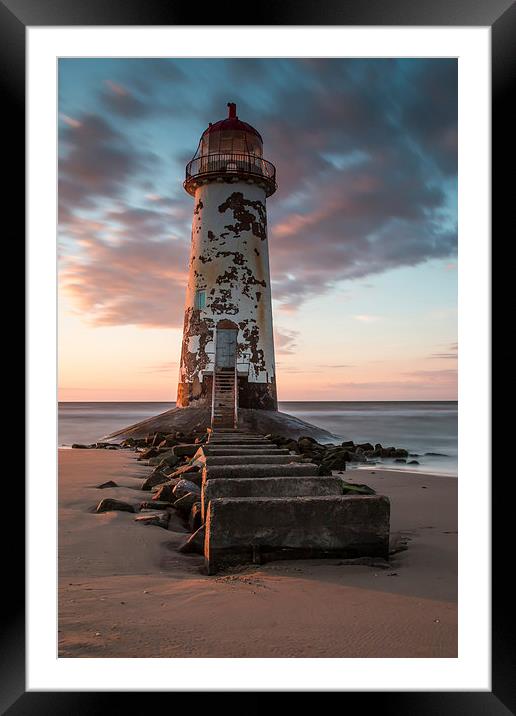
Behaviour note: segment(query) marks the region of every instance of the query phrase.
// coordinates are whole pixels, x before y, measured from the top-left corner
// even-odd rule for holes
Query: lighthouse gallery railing
[[[256,155],[229,153],[214,153],[212,154],[202,155],[191,160],[186,167],[186,182],[195,177],[213,174],[226,174],[228,175],[242,173],[262,177],[275,186],[276,171],[274,165],[270,162]]]

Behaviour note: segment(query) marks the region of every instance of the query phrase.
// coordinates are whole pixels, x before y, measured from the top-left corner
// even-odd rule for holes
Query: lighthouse
[[[237,117],[236,104],[229,102],[227,117],[208,126],[201,136],[196,153],[187,166],[184,187],[194,200],[188,285],[186,291],[183,338],[177,399],[177,406],[211,406],[212,427],[238,427],[238,407],[277,411],[277,402],[267,225],[266,199],[276,192],[276,168],[263,157],[263,142],[258,130]]]

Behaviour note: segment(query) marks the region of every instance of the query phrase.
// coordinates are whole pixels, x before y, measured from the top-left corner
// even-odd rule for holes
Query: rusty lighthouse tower
[[[276,190],[275,167],[263,158],[263,141],[258,131],[237,117],[235,103],[228,103],[228,117],[210,125],[202,134],[196,153],[187,166],[184,188],[194,199],[189,276],[185,302],[184,323],[177,402],[178,406],[211,406],[212,426],[233,428],[238,426],[238,407],[277,410],[277,404],[269,262],[268,253],[266,201]]]

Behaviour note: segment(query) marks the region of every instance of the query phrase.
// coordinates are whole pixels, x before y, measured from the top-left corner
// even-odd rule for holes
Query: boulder
[[[139,453],[138,461],[139,460],[145,460],[156,456],[159,454],[158,449],[154,447],[151,447],[146,449]]]
[[[408,452],[406,449],[398,448],[394,450],[394,452],[393,456],[396,458],[404,458],[408,457]]]
[[[289,450],[299,454],[300,450],[298,444],[295,440],[290,440],[284,443],[283,442],[283,447],[287,448]]]
[[[345,441],[341,443],[341,447],[345,448],[348,450],[354,450],[355,446],[354,441],[350,440],[352,441]]]
[[[186,479],[179,479],[174,488],[173,493],[177,500],[190,493],[197,495],[201,495],[201,491],[199,487],[194,483]]]
[[[195,493],[188,493],[180,498],[176,500],[173,504],[174,509],[180,512],[188,515],[190,511],[195,502],[199,501],[199,495]]]
[[[364,484],[353,484],[343,481],[343,494],[347,494],[351,495],[353,494],[368,495],[375,495],[376,491],[372,488]]]
[[[174,467],[178,465],[180,461],[179,457],[174,454],[172,450],[166,452],[159,455],[161,465],[165,465],[168,467]]]
[[[323,459],[322,464],[332,470],[346,470],[346,462],[359,459],[355,453],[350,453],[349,451],[342,448],[336,448],[327,451]]]
[[[156,432],[153,437],[152,439],[151,446],[154,447],[158,447],[160,443],[164,440],[165,434],[160,432]]]
[[[114,483],[116,482],[109,480],[111,481],[108,481],[99,485],[97,485],[97,489],[102,489],[118,487],[117,483]]]
[[[318,445],[318,442],[308,435],[302,435],[297,442],[299,446],[304,445]]]
[[[166,510],[170,505],[170,501],[157,501],[152,500],[149,502],[142,502],[140,505],[140,510]]]
[[[200,464],[187,464],[175,469],[173,473],[173,477],[182,477],[187,474],[189,480],[191,475],[200,471]]]
[[[169,450],[162,452],[160,450],[159,454],[149,459],[149,465],[154,466],[173,467],[177,465],[180,461],[178,457],[173,454],[171,450]]]
[[[180,444],[182,445],[177,445],[173,447],[174,456],[181,457],[187,456],[188,457],[192,457],[198,449],[198,445],[194,444]]]
[[[167,512],[156,512],[152,514],[148,514],[140,515],[135,518],[135,522],[145,525],[157,526],[166,529],[168,528],[169,516]]]
[[[165,448],[169,448],[174,447],[177,443],[177,439],[176,441],[173,437],[171,438],[165,438],[159,443],[158,448],[160,449]]]
[[[95,510],[96,513],[100,513],[112,511],[124,511],[133,513],[136,512],[134,506],[128,503],[118,500],[110,498],[105,498],[100,501]]]
[[[418,465],[420,464],[419,461],[415,460],[411,460],[410,462],[409,460],[407,464],[412,465]]]
[[[125,448],[134,447],[136,444],[136,440],[130,437],[122,441],[121,446],[121,447]]]
[[[173,493],[173,490],[179,480],[175,478],[174,480],[170,480],[163,484],[158,487],[152,498],[153,501],[165,501],[170,503],[176,500],[176,498]]]
[[[205,527],[201,526],[198,530],[191,535],[178,549],[179,552],[184,553],[193,553],[203,555],[204,553],[204,549]]]
[[[99,442],[95,443],[95,448],[98,449],[118,449],[118,446],[113,444],[109,442]]]
[[[374,449],[373,445],[368,442],[360,444],[357,444],[356,448],[359,449],[364,452],[367,451],[373,451]]]
[[[153,487],[169,481],[170,478],[162,472],[160,470],[156,469],[149,475],[143,483],[140,489],[144,491],[149,491]]]
[[[195,502],[192,506],[189,514],[188,523],[189,528],[193,533],[201,526],[202,522],[202,510],[200,502]]]
[[[317,471],[317,475],[320,476],[332,476],[332,470],[329,466],[329,465],[322,462],[319,466]]]

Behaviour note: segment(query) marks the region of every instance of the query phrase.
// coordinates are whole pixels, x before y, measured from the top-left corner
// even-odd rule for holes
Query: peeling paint
[[[243,192],[233,192],[229,198],[219,206],[219,212],[223,213],[230,209],[233,211],[233,217],[237,223],[233,225],[226,225],[226,228],[234,233],[236,237],[239,237],[243,231],[250,231],[262,240],[266,239],[267,224],[265,203],[259,200],[255,201],[249,200],[245,198]],[[249,211],[249,207],[256,210],[258,216]]]

